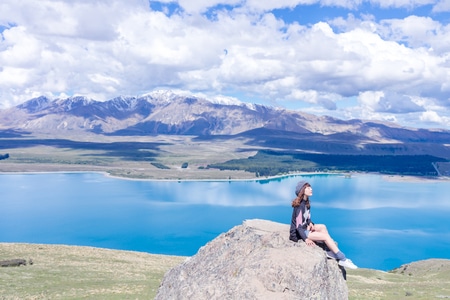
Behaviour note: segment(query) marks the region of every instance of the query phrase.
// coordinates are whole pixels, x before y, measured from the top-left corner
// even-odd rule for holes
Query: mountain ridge
[[[137,97],[119,96],[107,101],[98,101],[84,97],[75,97],[51,99],[43,96],[31,99],[12,108],[0,110],[0,133],[10,137],[12,133],[34,135],[60,136],[69,133],[73,136],[82,135],[86,133],[114,137],[138,137],[165,135],[192,136],[194,141],[212,142],[227,140],[246,139],[245,144],[256,149],[265,149],[304,153],[315,153],[337,155],[390,155],[417,156],[430,155],[436,157],[436,161],[450,160],[450,130],[407,128],[394,124],[377,121],[351,120],[342,120],[327,116],[317,116],[303,112],[256,104],[241,103],[234,99],[227,101],[228,99],[211,100],[190,95],[182,95],[167,91],[158,91]]]
[[[123,133],[146,134],[150,133],[206,135],[233,135],[257,128],[264,128],[301,133],[311,132],[326,135],[345,132],[360,135],[377,141],[390,140],[392,135],[394,140],[399,140],[399,134],[390,134],[389,131],[419,135],[424,132],[428,135],[445,134],[445,142],[450,142],[448,130],[433,130],[406,128],[390,123],[354,119],[350,120],[343,120],[325,116],[317,116],[302,112],[272,107],[264,105],[222,101],[221,103],[200,97],[178,95],[174,93],[157,91],[153,93],[138,97],[119,96],[106,101],[98,101],[80,96],[53,99],[43,96],[37,97],[11,108],[0,110],[0,126],[4,129],[24,129],[40,131],[49,131],[53,128],[86,131],[107,134]],[[67,125],[61,127],[62,122]],[[10,117],[15,116],[15,121]]]

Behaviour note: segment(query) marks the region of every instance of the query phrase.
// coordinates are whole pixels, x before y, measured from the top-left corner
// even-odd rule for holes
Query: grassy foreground
[[[19,267],[0,267],[0,300],[19,299],[153,299],[166,271],[184,261],[185,257],[168,256],[129,251],[122,251],[88,247],[74,246],[31,244],[0,243],[0,260],[15,259],[19,258],[28,260],[32,258],[33,264]],[[349,290],[349,299],[427,299],[450,298],[450,260],[438,259],[431,259],[412,263],[390,272],[367,269],[349,270],[347,274],[347,282]]]
[[[411,263],[389,272],[385,272],[377,270],[365,269],[349,270],[347,277],[347,282],[349,290],[349,299],[365,299],[369,300],[380,299],[441,299],[446,299],[450,298],[450,260],[444,259],[430,259]]]
[[[153,299],[165,272],[185,259],[184,257],[157,255],[138,252],[113,250],[89,247],[54,245],[0,243],[0,260],[15,259],[19,258],[28,260],[32,258],[33,264],[19,267],[0,267],[0,299],[106,299]]]

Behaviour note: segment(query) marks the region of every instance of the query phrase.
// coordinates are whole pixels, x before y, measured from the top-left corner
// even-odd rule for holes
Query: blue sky
[[[41,95],[58,98],[80,95],[102,101],[121,95],[137,96],[160,90],[170,90],[176,93],[191,94],[213,100],[251,102],[344,119],[360,119],[393,122],[402,126],[450,129],[450,0],[347,0],[286,0],[272,1],[250,0],[181,0],[175,1],[121,0],[3,0],[0,4],[0,109],[4,109]]]

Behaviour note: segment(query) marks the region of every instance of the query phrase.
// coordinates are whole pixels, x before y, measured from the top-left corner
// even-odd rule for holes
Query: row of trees
[[[151,162],[152,165],[159,169],[169,169],[171,168],[163,164],[155,162]],[[184,162],[180,167],[184,169],[188,167],[188,163],[186,162]]]
[[[303,154],[285,152],[269,151],[259,151],[256,155],[247,159],[240,159],[232,160],[222,163],[209,165],[208,168],[217,168],[221,170],[243,170],[254,173],[258,176],[271,176],[293,172],[315,172],[344,171],[377,172],[387,174],[412,175],[421,176],[434,176],[438,175],[432,164],[436,162],[447,162],[442,158],[426,155],[343,155],[321,154],[313,154],[309,153]]]

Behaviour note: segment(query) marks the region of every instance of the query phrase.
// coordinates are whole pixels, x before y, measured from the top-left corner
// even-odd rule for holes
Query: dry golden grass
[[[185,259],[184,257],[157,255],[138,252],[113,250],[88,247],[56,245],[0,243],[0,260],[14,259],[19,258],[33,261],[32,265],[16,267],[1,267],[0,272],[0,299],[153,299],[165,272]]]
[[[349,299],[393,299],[427,299],[450,298],[450,260],[440,259],[430,259],[405,265],[406,268],[400,268],[390,272],[385,272],[376,270],[366,269],[349,270],[347,277],[347,282],[349,290]]]
[[[169,269],[183,262],[186,258],[182,257],[159,255],[138,252],[113,250],[89,247],[33,244],[0,243],[0,260],[14,259],[19,258],[33,261],[32,265],[0,268],[0,300],[31,299],[153,299],[164,275]],[[403,268],[390,272],[367,269],[349,270],[347,274],[347,283],[349,290],[349,299],[425,299],[450,298],[450,260],[432,259],[409,264],[407,268]]]

